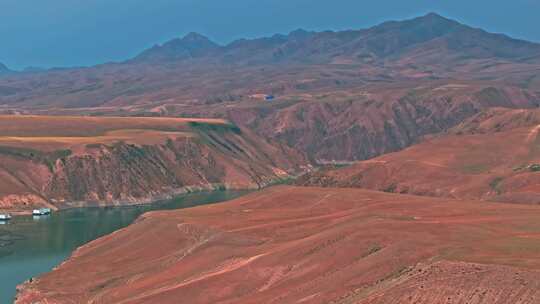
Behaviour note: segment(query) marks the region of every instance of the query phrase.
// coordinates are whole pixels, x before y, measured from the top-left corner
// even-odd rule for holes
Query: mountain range
[[[222,46],[197,33],[191,33],[180,39],[175,39],[142,52],[133,61],[144,62],[204,60],[216,63],[256,64],[285,63],[314,64],[336,63],[334,64],[395,63],[405,60],[415,60],[415,64],[434,64],[440,60],[453,61],[495,59],[517,62],[538,61],[540,57],[540,45],[499,34],[494,34],[464,25],[431,12],[424,16],[405,21],[391,21],[363,30],[311,32],[300,29],[289,34],[249,40],[244,39]]]
[[[408,20],[385,22],[367,29],[356,30],[316,32],[299,29],[285,35],[281,34],[255,39],[239,39],[224,45],[217,44],[201,34],[193,32],[181,38],[176,38],[143,51],[138,55],[122,64],[145,63],[186,63],[195,62],[199,66],[203,63],[218,65],[259,65],[283,63],[308,64],[355,64],[386,65],[390,64],[435,65],[447,65],[451,62],[463,63],[478,60],[497,60],[501,62],[528,63],[540,63],[540,44],[512,38],[503,34],[496,34],[468,26],[434,13]]]

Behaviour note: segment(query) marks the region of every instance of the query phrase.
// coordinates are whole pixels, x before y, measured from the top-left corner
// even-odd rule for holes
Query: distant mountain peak
[[[430,12],[425,15],[420,17],[421,18],[438,19],[440,19],[449,20],[449,19],[435,12]]]
[[[6,74],[14,72],[12,71],[5,65],[1,63],[0,64],[0,74]]]
[[[213,43],[209,38],[199,33],[195,32],[190,32],[182,38],[179,40],[186,42],[211,42]]]
[[[451,19],[442,16],[436,13],[432,12],[425,15],[405,20],[384,22],[369,29],[378,33],[385,32],[393,32],[397,35],[414,35],[418,34],[425,35],[425,38],[432,37],[441,36],[458,29],[469,28],[469,27]]]
[[[309,33],[309,32],[301,28],[299,28],[290,32],[290,35],[298,35],[305,34]]]
[[[199,49],[212,48],[219,47],[219,45],[212,41],[207,37],[201,34],[195,32],[191,32],[184,36],[184,37],[171,40],[163,44],[162,47],[168,47],[172,46],[182,48]]]
[[[181,38],[177,38],[169,41],[161,45],[157,45],[145,51],[135,58],[135,60],[155,61],[172,60],[180,60],[200,57],[204,56],[220,47],[218,44],[212,41],[207,37],[201,34],[195,32],[191,32]]]
[[[310,31],[309,31],[299,28],[289,33],[289,37],[295,38],[296,39],[300,39],[312,36],[315,33]]]
[[[418,17],[411,20],[414,20],[426,23],[437,24],[445,24],[464,25],[454,20],[443,16],[439,14],[434,12],[431,12],[423,16]]]
[[[443,16],[439,14],[434,12],[430,12],[430,13],[410,19],[398,21],[389,21],[380,25],[391,24],[397,24],[404,27],[409,26],[413,27],[417,26],[422,27],[437,27],[442,28],[446,27],[453,28],[461,26],[462,27],[466,27],[466,26],[452,19]]]

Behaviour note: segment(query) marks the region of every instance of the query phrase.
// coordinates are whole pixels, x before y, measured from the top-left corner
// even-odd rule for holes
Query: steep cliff
[[[182,119],[166,119],[158,124],[151,125],[161,119],[143,118],[86,118],[12,117],[6,116],[2,119],[11,119],[13,124],[25,123],[37,126],[45,120],[48,129],[24,130],[23,126],[3,129],[4,136],[0,137],[0,173],[2,180],[0,191],[0,209],[28,209],[36,205],[58,207],[140,203],[179,192],[195,189],[230,188],[259,188],[302,171],[307,163],[303,155],[282,145],[266,142],[255,137],[247,130],[242,130],[225,122],[206,121],[193,121]],[[85,126],[94,125],[86,120],[96,120],[105,130],[86,130]],[[44,136],[40,133],[62,133],[70,136]],[[79,124],[74,128],[59,129],[62,124],[69,125],[73,123]],[[101,132],[105,133],[81,136],[80,132]]]

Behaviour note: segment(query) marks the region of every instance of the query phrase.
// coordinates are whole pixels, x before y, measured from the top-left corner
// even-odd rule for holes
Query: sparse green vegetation
[[[501,106],[506,104],[509,103],[509,99],[507,95],[503,92],[493,87],[489,87],[483,89],[479,92],[475,94],[475,97],[482,103],[492,106]]]
[[[189,126],[194,129],[200,131],[210,131],[223,133],[226,132],[232,132],[236,134],[242,134],[241,129],[237,126],[231,123],[224,124],[220,124],[201,122],[191,121],[193,122],[189,122]]]
[[[514,172],[520,171],[526,168],[528,166],[524,165],[520,165],[515,167],[512,169]]]
[[[375,244],[370,245],[366,253],[363,257],[366,257],[376,253],[379,251],[383,249],[384,248],[380,245],[375,243]]]
[[[277,179],[268,185],[274,186],[272,185],[289,185],[293,184],[293,183],[297,178],[293,176],[285,176],[287,177],[282,177]]]
[[[383,189],[383,192],[391,193],[395,193],[396,189],[397,189],[397,185],[396,184],[392,184],[387,187]]]
[[[93,149],[98,149],[102,147],[103,146],[104,146],[103,144],[99,143],[91,143],[93,144],[88,144],[87,143],[86,148]]]
[[[498,189],[499,184],[503,181],[504,178],[502,177],[495,177],[489,184],[491,189],[497,192],[497,194],[500,194],[502,190]]]
[[[540,171],[540,164],[532,164],[528,166],[528,169],[532,172],[536,172]]]
[[[52,171],[55,163],[59,159],[64,159],[71,155],[72,151],[68,149],[57,150],[50,152],[44,152],[32,149],[6,146],[0,146],[0,154],[8,155],[12,157],[25,159],[37,162],[44,164]]]
[[[487,166],[483,164],[468,164],[462,167],[463,172],[470,174],[478,174],[486,171],[487,170]]]

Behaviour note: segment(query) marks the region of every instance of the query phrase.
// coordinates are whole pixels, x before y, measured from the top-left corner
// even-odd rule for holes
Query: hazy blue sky
[[[218,42],[225,43],[237,38],[265,36],[275,33],[286,33],[297,28],[313,30],[365,28],[390,19],[404,19],[432,11],[490,31],[507,33],[512,36],[540,42],[540,0],[312,0],[86,0],[0,0],[0,61],[13,68],[19,69],[26,66],[62,66],[87,65],[125,59],[154,44],[195,31],[206,35]]]

